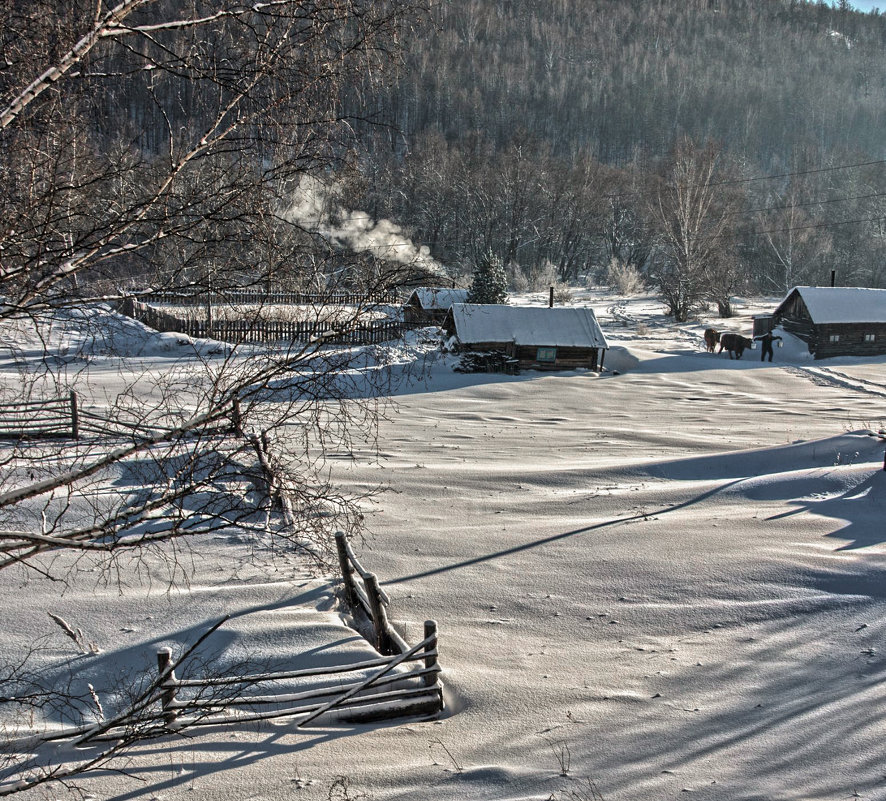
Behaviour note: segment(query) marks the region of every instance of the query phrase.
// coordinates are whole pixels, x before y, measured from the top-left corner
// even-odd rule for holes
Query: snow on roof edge
[[[608,343],[590,307],[536,307],[455,303],[450,307],[457,335],[462,342],[513,342],[518,345],[609,348]]]
[[[415,296],[424,310],[436,309],[448,309],[456,302],[464,302],[467,298],[469,290],[463,289],[440,287],[416,287],[407,300],[408,304]]]
[[[776,307],[775,312],[779,311],[790,296],[796,291],[803,300],[814,323],[818,324],[841,323],[886,323],[886,289],[855,287],[838,287],[794,286]]]

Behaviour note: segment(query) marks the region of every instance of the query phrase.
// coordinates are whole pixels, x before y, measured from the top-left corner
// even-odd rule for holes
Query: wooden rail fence
[[[194,679],[178,679],[173,668],[171,651],[165,648],[157,653],[158,670],[161,679],[160,714],[165,725],[187,727],[249,722],[284,717],[300,718],[296,725],[302,727],[325,715],[349,722],[363,722],[407,716],[431,716],[443,711],[444,705],[439,663],[437,622],[429,620],[424,623],[424,640],[411,647],[391,625],[386,611],[391,602],[375,576],[361,565],[345,535],[339,531],[335,536],[346,601],[354,612],[367,618],[372,623],[373,643],[382,657],[349,664],[261,674]],[[315,682],[324,681],[324,686],[254,694],[255,688],[282,683]],[[357,672],[369,673],[363,678],[349,681],[349,676]],[[213,698],[211,691],[226,688],[222,698]]]
[[[72,390],[68,396],[41,400],[30,400],[0,404],[0,439],[61,438],[79,439],[81,425],[77,394]]]
[[[371,624],[373,632],[373,644],[380,653],[395,654],[407,650],[408,646],[399,634],[390,624],[386,609],[390,603],[390,599],[378,583],[377,577],[362,566],[343,532],[337,532],[335,538],[340,570],[342,575],[345,601],[352,610],[364,615]]]
[[[415,326],[398,320],[378,320],[341,326],[319,321],[255,320],[198,320],[182,318],[129,297],[120,307],[123,313],[161,332],[174,332],[197,338],[209,338],[234,344],[241,343],[255,344],[294,341],[306,342],[319,341],[330,344],[360,345],[377,344],[398,339]]]
[[[76,392],[72,390],[67,396],[40,400],[30,400],[0,404],[0,440],[72,439],[77,440],[86,434],[120,438],[154,436],[169,434],[176,429],[172,426],[165,426],[157,422],[148,422],[134,412],[127,415],[125,411],[118,410],[113,413],[83,405]],[[230,433],[236,426],[240,407],[234,402],[231,421],[221,421],[217,426],[207,426],[195,431],[195,435],[219,435]]]
[[[386,610],[391,602],[374,575],[363,568],[343,533],[338,532],[335,538],[344,585],[345,599],[353,611],[371,621],[375,648],[382,654],[379,658],[348,664],[260,674],[193,679],[177,679],[173,666],[171,650],[165,649],[158,652],[160,718],[167,727],[188,727],[240,723],[285,717],[300,718],[296,725],[302,727],[324,715],[350,722],[362,722],[406,716],[433,716],[444,709],[442,686],[439,676],[437,623],[431,619],[424,624],[424,640],[411,647],[390,623]],[[273,684],[289,684],[288,690],[273,691]],[[368,672],[362,679],[350,680],[349,674]],[[299,688],[298,683],[315,684],[319,681],[324,685]],[[256,695],[255,689],[267,686],[272,687]],[[221,697],[212,697],[219,689]]]
[[[188,660],[174,662],[169,647],[157,651],[157,677],[133,708],[108,720],[12,738],[7,742],[11,753],[28,753],[41,743],[71,741],[76,745],[133,738],[133,725],[139,730],[136,740],[152,738],[196,727],[232,725],[290,717],[297,727],[304,727],[321,717],[331,722],[361,723],[402,717],[433,716],[443,709],[442,688],[439,677],[436,622],[425,623],[426,638],[402,653],[356,662],[294,670],[251,674],[179,679],[174,671]],[[224,618],[201,637],[200,643],[223,623]],[[193,653],[194,646],[184,656]]]
[[[193,679],[178,679],[172,666],[171,650],[164,649],[157,652],[158,670],[163,680],[159,697],[161,718],[167,727],[211,726],[283,718],[299,718],[295,725],[302,728],[323,715],[345,722],[365,722],[407,716],[429,716],[438,713],[443,707],[438,661],[436,622],[427,621],[425,639],[401,653],[348,664],[248,675]],[[274,691],[275,685],[286,685],[287,689]],[[366,674],[363,678],[352,678],[356,672]]]

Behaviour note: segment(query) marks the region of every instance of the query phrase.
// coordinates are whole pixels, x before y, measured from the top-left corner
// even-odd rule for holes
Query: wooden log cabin
[[[468,290],[464,289],[428,287],[417,287],[410,295],[403,307],[403,318],[405,322],[410,323],[432,325],[438,325],[442,324],[453,303],[459,302],[463,303],[467,300]]]
[[[805,341],[816,359],[840,356],[862,356],[886,354],[886,289],[842,287],[814,287],[802,286],[793,288],[775,309],[770,324],[773,328],[777,326]]]
[[[487,352],[499,351],[516,360],[520,369],[559,370],[582,368],[601,371],[608,344],[592,309],[585,307],[556,307],[552,308],[454,303],[444,322],[443,328],[454,341],[459,351]]]

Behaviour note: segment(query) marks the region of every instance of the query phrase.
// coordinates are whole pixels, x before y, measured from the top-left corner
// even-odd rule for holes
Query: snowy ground
[[[392,490],[366,511],[374,534],[361,555],[384,581],[396,622],[414,643],[426,618],[439,620],[448,711],[440,721],[353,727],[318,726],[306,734],[286,725],[264,725],[145,745],[126,767],[132,776],[109,774],[87,785],[95,799],[326,799],[336,776],[348,776],[351,796],[387,801],[482,799],[500,801],[602,798],[623,801],[693,797],[701,799],[886,799],[884,651],[886,628],[886,484],[882,442],[863,432],[886,425],[886,358],[814,361],[791,339],[764,365],[755,349],[737,361],[703,352],[701,333],[708,324],[750,335],[750,314],[773,308],[775,299],[742,302],[733,321],[706,318],[674,326],[654,298],[620,299],[590,291],[585,298],[595,309],[612,346],[603,376],[588,372],[499,376],[454,374],[449,360],[435,362],[423,383],[399,391],[396,411],[382,424],[380,456],[367,447],[332,456],[338,478],[357,491],[384,481]],[[87,623],[107,666],[139,649],[149,658],[158,642],[178,642],[222,610],[242,611],[238,642],[256,656],[281,653],[280,636],[288,648],[320,652],[363,648],[335,614],[330,588],[268,554],[254,567],[235,566],[228,557],[243,545],[220,540],[204,555],[189,588],[132,587],[123,594],[90,585],[62,595],[49,583],[2,575],[3,649],[38,635],[46,608]],[[520,302],[546,303],[541,295]]]

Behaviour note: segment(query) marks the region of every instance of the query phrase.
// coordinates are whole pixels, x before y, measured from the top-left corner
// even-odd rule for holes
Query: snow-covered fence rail
[[[405,332],[415,326],[399,320],[378,320],[340,325],[327,322],[311,320],[189,319],[175,315],[130,298],[122,304],[121,309],[123,313],[161,332],[175,332],[198,338],[208,338],[233,343],[247,343],[251,344],[293,341],[309,342],[319,340],[329,344],[363,345],[383,343],[401,338]]]
[[[425,621],[423,642],[411,647],[391,624],[387,614],[390,599],[380,586],[375,575],[365,570],[342,532],[336,532],[335,540],[345,589],[345,599],[354,613],[367,617],[372,626],[372,643],[383,657],[370,663],[331,669],[297,671],[293,674],[268,674],[264,677],[241,677],[244,686],[261,681],[302,678],[324,674],[335,674],[370,667],[378,667],[378,674],[363,683],[344,684],[340,680],[333,692],[300,692],[293,695],[252,697],[243,704],[271,703],[297,702],[301,705],[324,694],[333,698],[311,710],[299,706],[254,713],[248,719],[309,714],[299,726],[336,705],[347,710],[348,720],[368,720],[410,715],[431,715],[442,711],[444,704],[437,648],[437,622]],[[266,436],[247,435],[256,453],[263,478],[264,489],[290,525],[294,526],[285,482]],[[422,661],[424,667],[405,673],[399,671],[384,678],[395,667],[406,661]],[[171,698],[165,703],[167,717],[177,710],[177,701]],[[370,690],[394,682],[398,683],[397,689],[380,692]],[[419,679],[417,685],[403,687],[401,682]],[[177,685],[170,679],[168,689],[191,686],[187,684]],[[160,671],[165,669],[161,660]]]
[[[7,730],[6,748],[27,763],[28,755],[35,755],[43,745],[68,741],[75,747],[109,745],[104,750],[105,757],[134,743],[201,726],[235,725],[277,718],[290,718],[301,728],[319,717],[348,722],[365,722],[409,716],[433,716],[443,709],[442,686],[439,681],[436,623],[427,622],[425,639],[401,654],[336,665],[317,666],[303,669],[238,675],[234,672],[196,678],[177,678],[176,670],[187,670],[189,659],[228,619],[228,615],[207,630],[175,660],[167,647],[157,652],[157,672],[118,712],[93,722],[35,733],[24,731],[17,736]],[[15,792],[19,782],[0,777],[0,796]],[[22,788],[32,781],[23,779]]]
[[[0,439],[51,438],[67,438],[78,439],[80,431],[80,412],[76,393],[71,391],[68,396],[42,400],[28,400],[17,402],[0,404]]]
[[[433,715],[442,709],[442,691],[438,676],[436,624],[430,621],[426,625],[427,634],[424,640],[400,654],[347,664],[247,675],[192,679],[178,679],[172,666],[171,653],[167,648],[158,652],[158,671],[163,680],[159,697],[162,720],[170,729],[250,722],[284,717],[299,718],[296,725],[303,726],[324,715],[351,722],[363,722],[404,716]]]
[[[211,304],[244,305],[321,305],[364,306],[384,304],[391,305],[399,304],[400,300],[396,290],[379,291],[363,293],[355,292],[312,292],[266,291],[246,289],[233,289],[222,292],[209,292],[191,291],[167,292],[147,290],[133,293],[134,296],[147,303],[187,306]]]
[[[134,437],[138,438],[162,436],[176,432],[176,426],[166,425],[134,416],[130,412],[129,419],[120,409],[113,413],[81,407],[79,411],[79,428],[81,432],[107,437],[122,438]],[[226,423],[219,426],[201,428],[190,433],[196,436],[203,436],[229,433],[233,424]]]

